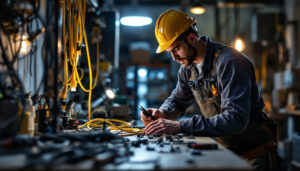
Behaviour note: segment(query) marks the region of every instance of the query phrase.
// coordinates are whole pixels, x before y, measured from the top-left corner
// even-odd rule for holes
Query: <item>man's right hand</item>
[[[151,113],[153,117],[157,119],[160,118],[166,118],[166,116],[163,112],[163,111],[158,109],[152,108],[147,108],[149,109],[145,109],[150,113]],[[143,114],[142,110],[140,113],[141,119],[141,120],[143,123],[145,127],[154,120],[151,119],[151,117],[149,117]]]

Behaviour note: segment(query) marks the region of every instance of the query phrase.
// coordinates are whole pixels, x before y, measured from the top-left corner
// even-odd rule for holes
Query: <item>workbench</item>
[[[105,167],[104,166],[104,170],[240,170],[252,170],[251,166],[245,161],[232,152],[228,150],[219,144],[211,138],[205,137],[183,136],[182,138],[183,142],[179,143],[174,140],[170,145],[158,145],[156,141],[159,141],[160,137],[153,137],[153,139],[145,138],[149,140],[149,145],[142,145],[138,148],[134,148],[134,155],[130,158],[128,162],[120,165],[116,165],[110,164]],[[187,147],[188,143],[207,144],[213,145],[213,144],[217,145],[217,149],[192,149]],[[137,140],[137,137],[130,137],[131,141]],[[149,147],[153,147],[153,149],[149,151]],[[171,148],[175,148],[174,152],[169,152],[173,150]],[[176,148],[179,148],[180,150],[176,152]],[[164,142],[166,138],[164,135]],[[198,150],[199,154],[196,154]]]
[[[239,170],[252,170],[252,168],[247,162],[236,155],[232,152],[223,147],[211,138],[207,137],[199,137],[179,135],[168,135],[160,136],[162,135],[148,136],[139,135],[137,136],[131,136],[120,139],[116,139],[98,143],[88,143],[84,141],[83,147],[92,147],[91,153],[103,147],[103,151],[95,152],[95,156],[82,156],[79,160],[75,158],[77,162],[72,161],[67,163],[61,161],[67,161],[68,157],[67,154],[71,154],[78,155],[82,149],[78,149],[79,145],[75,143],[71,143],[62,148],[67,152],[60,154],[56,154],[57,157],[50,160],[52,164],[47,164],[47,160],[42,164],[37,163],[28,170],[103,170]],[[20,154],[6,155],[0,155],[0,170],[19,170],[23,168],[26,163],[30,162],[26,156],[19,153]],[[45,154],[43,153],[39,158],[44,158],[54,153]],[[112,150],[105,150],[105,148],[110,149]],[[60,137],[66,137],[64,135]]]

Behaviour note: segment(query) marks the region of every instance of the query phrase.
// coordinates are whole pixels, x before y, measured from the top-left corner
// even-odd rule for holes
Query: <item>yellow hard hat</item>
[[[196,22],[196,20],[184,12],[172,9],[167,11],[160,15],[156,22],[155,33],[156,38],[159,44],[158,49],[157,47],[156,53],[159,53],[167,49],[182,33]]]

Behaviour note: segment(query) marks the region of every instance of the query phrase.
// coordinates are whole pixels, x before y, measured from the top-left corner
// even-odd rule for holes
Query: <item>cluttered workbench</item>
[[[18,136],[8,140],[1,142],[0,154],[0,170],[96,170],[240,170],[252,170],[251,166],[246,162],[233,153],[223,147],[212,139],[207,137],[199,137],[179,135],[156,135],[150,136],[138,135],[123,137],[114,134],[110,132],[96,131],[91,132],[81,132],[53,134],[46,134],[39,136],[32,137],[24,136]]]

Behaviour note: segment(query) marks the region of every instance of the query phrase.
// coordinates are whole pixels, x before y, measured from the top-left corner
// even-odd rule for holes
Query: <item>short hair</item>
[[[199,38],[199,34],[197,28],[197,24],[195,23],[192,25],[183,32],[178,38],[178,40],[185,40],[186,38],[189,34],[190,32],[191,34],[191,32],[195,34],[197,38]]]

